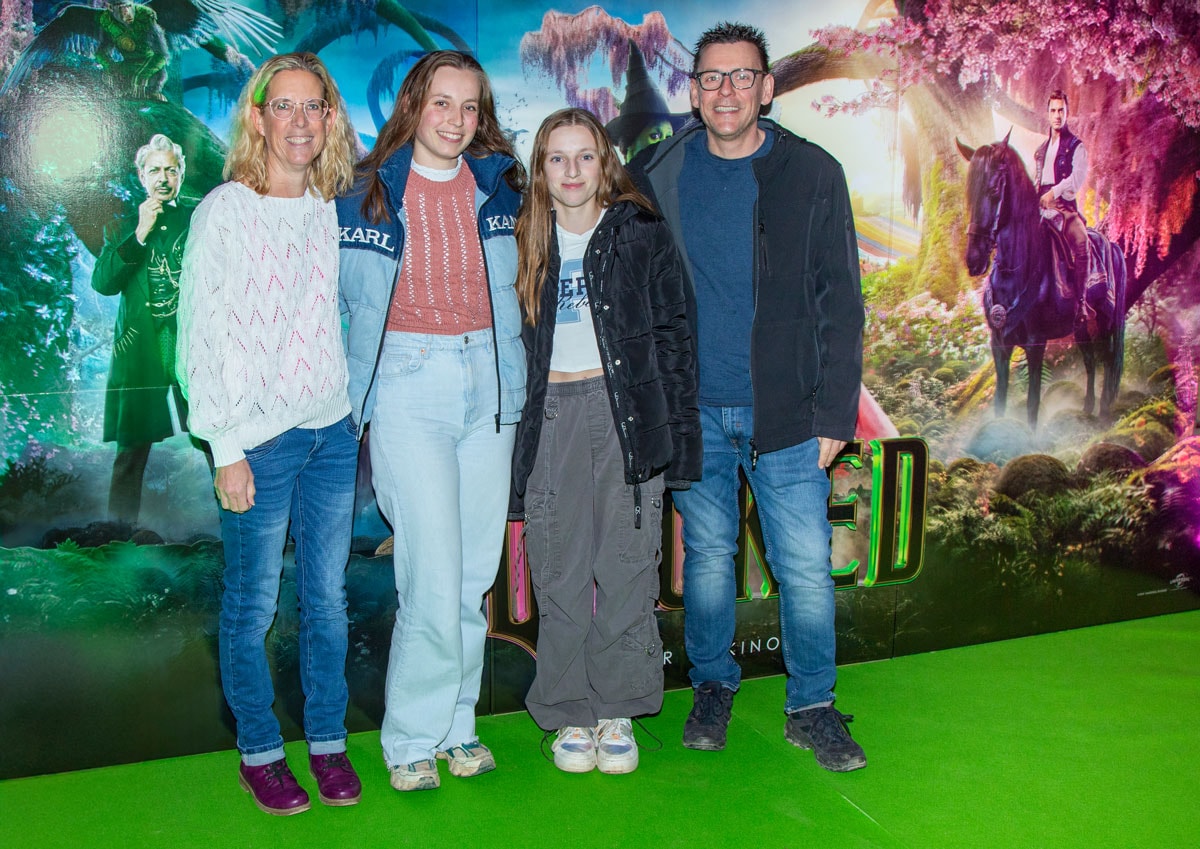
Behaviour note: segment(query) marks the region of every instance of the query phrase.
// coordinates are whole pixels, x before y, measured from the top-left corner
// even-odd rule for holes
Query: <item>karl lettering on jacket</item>
[[[339,232],[339,242],[344,243],[356,243],[373,245],[389,253],[393,253],[395,249],[392,239],[392,235],[373,228],[353,227],[340,227]],[[513,231],[515,224],[515,216],[509,215],[492,215],[484,219],[488,232],[501,231]]]

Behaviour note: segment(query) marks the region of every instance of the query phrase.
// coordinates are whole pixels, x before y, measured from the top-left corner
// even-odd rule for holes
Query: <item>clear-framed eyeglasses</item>
[[[310,99],[299,102],[283,97],[276,97],[267,102],[262,108],[278,120],[290,120],[298,108],[302,109],[305,116],[311,120],[321,120],[329,113],[329,105],[326,100],[318,98]]]
[[[702,90],[713,91],[720,89],[723,83],[723,78],[728,77],[733,88],[743,90],[751,88],[759,75],[766,75],[766,71],[756,69],[741,68],[728,71],[706,70],[697,72],[692,75]]]

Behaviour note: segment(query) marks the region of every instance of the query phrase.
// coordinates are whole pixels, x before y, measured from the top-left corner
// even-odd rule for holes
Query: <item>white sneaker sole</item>
[[[594,753],[583,754],[560,751],[554,752],[554,764],[559,770],[570,773],[587,773],[597,767],[597,760]]]
[[[600,772],[607,774],[627,774],[636,770],[639,763],[638,749],[633,749],[630,753],[614,756],[605,756],[602,750],[597,752],[597,767]]]

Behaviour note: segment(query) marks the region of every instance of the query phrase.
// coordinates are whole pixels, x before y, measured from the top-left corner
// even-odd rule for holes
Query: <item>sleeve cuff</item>
[[[245,458],[244,452],[232,437],[223,437],[216,440],[209,441],[215,467],[221,467],[231,465],[240,461]]]

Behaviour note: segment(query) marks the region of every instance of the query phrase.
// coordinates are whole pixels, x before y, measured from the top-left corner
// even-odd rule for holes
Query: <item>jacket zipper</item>
[[[757,324],[757,311],[759,287],[760,254],[762,266],[769,272],[769,268],[765,236],[765,227],[759,212],[759,199],[756,192],[754,208],[754,252],[755,260],[752,276],[752,292],[753,304],[750,348],[751,408],[753,412],[755,404],[755,367],[754,328]],[[758,451],[753,430],[750,440],[750,450],[751,472],[756,469],[758,458]],[[758,172],[752,166],[757,184],[758,182]],[[755,429],[757,426],[757,418],[755,418]],[[758,189],[761,193],[761,183]]]
[[[477,211],[477,228],[479,232],[480,242],[485,278],[485,287],[489,305],[489,310],[492,320],[491,327],[497,388],[497,411],[494,418],[496,433],[500,433],[503,404],[503,388],[500,369],[500,353],[496,324],[497,324],[492,293],[490,283],[490,270],[486,250],[484,245],[483,220],[483,210],[495,196],[508,170],[507,167],[499,176],[495,188],[487,195]],[[465,158],[462,165],[466,167]]]

